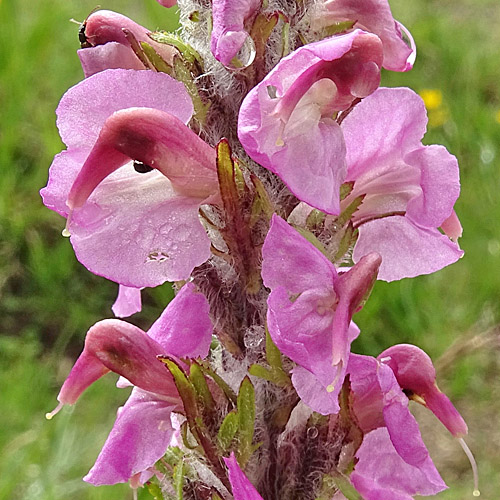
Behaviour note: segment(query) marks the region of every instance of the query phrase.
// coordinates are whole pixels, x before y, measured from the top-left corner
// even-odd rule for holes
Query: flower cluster
[[[141,310],[141,289],[173,282],[177,295],[147,332],[121,319],[102,320],[88,330],[84,349],[60,390],[55,415],[63,405],[74,404],[85,389],[109,371],[119,374],[119,387],[134,386],[100,454],[85,480],[95,485],[129,482],[133,488],[146,485],[157,498],[255,499],[411,499],[415,495],[433,495],[446,488],[423,443],[417,423],[408,408],[410,399],[426,406],[465,447],[466,423],[437,385],[431,358],[416,346],[402,344],[388,348],[376,358],[351,353],[351,343],[361,332],[351,318],[363,307],[377,279],[391,281],[432,273],[458,260],[463,254],[457,243],[462,228],[453,208],[460,190],[457,160],[443,146],[421,144],[428,123],[423,100],[409,88],[380,88],[381,68],[396,71],[411,70],[416,52],[410,33],[393,18],[387,0],[212,0],[179,0],[181,33],[152,32],[120,14],[105,10],[92,13],[81,26],[79,55],[86,78],[65,93],[57,110],[57,125],[67,149],[54,158],[47,185],[41,192],[45,205],[66,218],[65,236],[69,236],[78,260],[91,271],[120,285],[113,311],[120,319]],[[158,1],[171,8],[176,1]]]

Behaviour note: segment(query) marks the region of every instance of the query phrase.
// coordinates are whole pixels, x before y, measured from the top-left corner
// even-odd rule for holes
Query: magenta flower
[[[217,0],[213,2],[213,27],[211,35],[211,51],[216,59],[226,66],[232,66],[231,61],[235,58],[249,36],[245,28],[245,23],[254,15],[261,5],[262,0]]]
[[[198,218],[199,206],[218,199],[218,184],[215,163],[215,151],[184,125],[191,117],[193,109],[191,100],[183,84],[164,74],[146,71],[108,70],[92,76],[69,90],[63,97],[57,111],[59,131],[68,149],[55,157],[50,171],[48,185],[41,192],[45,205],[68,218],[67,226],[77,257],[90,271],[127,286],[138,288],[158,285],[166,281],[187,279],[194,268],[210,257],[210,241]]]
[[[351,477],[352,483],[367,500],[379,500],[389,498],[405,500],[413,498],[414,494],[427,495],[435,494],[446,488],[430,457],[423,441],[416,421],[408,409],[408,399],[390,367],[371,357],[350,354],[348,371],[354,398],[353,408],[359,424],[365,435],[361,446],[356,455],[359,460]]]
[[[332,25],[339,22],[351,21],[355,22],[354,26],[377,35],[382,41],[384,54],[383,63],[383,68],[394,71],[409,71],[413,66],[416,55],[416,49],[411,35],[401,24],[394,20],[387,0],[325,0],[318,4],[311,21],[312,28],[318,29]],[[401,31],[402,29],[409,38],[412,46],[408,47],[402,37]]]
[[[263,500],[261,496],[242,471],[237,461],[235,454],[232,452],[229,458],[222,457],[228,469],[228,475],[230,483],[231,483],[234,500]]]
[[[131,324],[118,320],[104,320],[93,326],[87,333],[84,349],[64,383],[58,396],[59,406],[48,415],[50,419],[64,404],[74,404],[85,389],[103,375],[112,371],[119,374],[135,386],[125,406],[119,410],[114,426],[94,466],[84,479],[94,485],[111,484],[128,481],[132,476],[149,468],[164,454],[174,431],[169,418],[173,410],[182,408],[182,403],[171,375],[162,362],[157,359],[158,354],[179,357],[205,357],[209,352],[212,330],[208,303],[203,295],[196,292],[193,284],[187,283],[147,333]]]
[[[251,158],[278,175],[299,199],[328,213],[339,214],[339,189],[346,176],[345,145],[340,127],[334,118],[336,112],[347,109],[356,98],[366,97],[378,87],[382,60],[382,46],[378,36],[356,30],[349,34],[331,37],[302,47],[280,61],[274,69],[254,88],[248,93],[240,109],[238,128],[239,139]]]
[[[148,35],[150,31],[123,15],[109,10],[99,10],[89,16],[85,22],[84,33],[86,44],[90,46],[77,51],[86,78],[103,70],[117,68],[138,70],[147,69],[134,52],[126,35],[127,31],[139,42],[147,42],[167,63],[172,64],[175,51],[173,47],[153,41]]]
[[[292,382],[302,400],[315,411],[325,414],[338,412],[338,395],[345,376],[351,343],[360,331],[354,326],[350,326],[352,316],[358,309],[373,283],[380,263],[380,257],[376,254],[370,254],[349,271],[339,275],[333,265],[323,254],[279,217],[273,216],[271,227],[264,244],[262,275],[265,285],[272,290],[268,300],[268,313],[267,317],[269,333],[280,351],[299,365],[292,370]]]
[[[451,237],[456,239],[461,232],[460,225],[452,209],[460,191],[458,164],[455,157],[442,146],[423,146],[421,140],[425,133],[427,121],[424,104],[420,97],[411,90],[404,88],[393,89],[381,88],[358,104],[341,124],[347,150],[347,172],[346,181],[354,181],[354,189],[341,205],[345,208],[355,197],[364,196],[363,202],[352,218],[354,225],[359,228],[359,238],[354,248],[353,259],[356,263],[363,255],[375,251],[383,257],[379,278],[388,281],[434,272],[458,260],[463,254],[458,245],[438,230],[439,226],[448,230]]]

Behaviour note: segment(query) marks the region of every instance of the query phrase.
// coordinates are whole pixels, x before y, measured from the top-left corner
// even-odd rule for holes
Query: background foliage
[[[75,52],[78,47],[78,26],[68,23],[69,18],[84,19],[96,4],[88,0],[0,0],[0,366],[2,422],[0,429],[0,499],[58,500],[67,498],[92,500],[129,498],[127,485],[93,488],[80,481],[95,458],[114,420],[116,408],[126,399],[127,391],[115,389],[113,377],[106,377],[89,390],[74,409],[65,409],[50,423],[42,416],[56,405],[56,393],[79,352],[88,326],[109,315],[118,286],[88,273],[75,259],[69,241],[61,237],[64,219],[43,208],[37,191],[45,184],[52,156],[63,149],[55,125],[55,109],[62,93],[83,78]],[[356,352],[375,355],[391,344],[407,341],[421,346],[437,361],[440,387],[448,392],[470,425],[469,443],[479,462],[482,498],[496,499],[500,490],[500,427],[500,331],[494,327],[500,320],[500,205],[497,198],[500,185],[500,31],[500,5],[498,0],[392,0],[393,15],[410,28],[420,49],[414,70],[408,74],[383,74],[383,83],[388,86],[409,86],[426,95],[431,127],[424,141],[443,144],[460,159],[463,192],[456,208],[465,229],[460,244],[467,253],[462,261],[436,274],[390,284],[378,283],[365,309],[356,318],[363,333],[353,347]],[[440,495],[440,499],[470,499],[472,488],[470,468],[457,443],[422,409],[416,408],[429,449],[451,490]],[[165,9],[152,0],[110,0],[101,7],[120,11],[151,29],[176,29],[175,9]],[[168,284],[145,294],[145,309],[131,321],[146,328],[158,315],[172,294]]]

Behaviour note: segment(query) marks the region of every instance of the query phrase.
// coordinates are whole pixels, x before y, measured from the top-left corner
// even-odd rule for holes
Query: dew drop
[[[307,437],[311,439],[315,439],[318,436],[319,432],[317,428],[315,427],[309,427],[307,430]]]
[[[62,231],[61,233],[63,237],[69,238],[71,235],[71,234],[67,227],[65,227]]]
[[[227,68],[235,70],[243,69],[248,67],[252,64],[254,60],[256,55],[256,51],[254,42],[252,38],[248,36],[243,44],[241,48],[236,55],[231,61]],[[231,36],[232,32],[228,32],[225,36]]]

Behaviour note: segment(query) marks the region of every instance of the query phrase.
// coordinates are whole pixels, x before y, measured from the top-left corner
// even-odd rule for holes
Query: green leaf
[[[146,42],[141,42],[140,44],[143,51],[146,56],[151,64],[157,71],[165,73],[169,75],[169,76],[173,76],[173,68],[165,62],[162,58],[154,49],[151,45]]]
[[[184,84],[193,102],[194,112],[194,116],[197,121],[203,124],[206,120],[207,115],[210,107],[210,103],[204,102],[200,95],[197,87],[193,80],[193,76],[190,69],[186,65],[181,57],[175,56],[174,59],[174,66],[175,78]]]
[[[231,150],[227,139],[222,139],[217,145],[217,170],[222,200],[226,211],[229,217],[237,216],[239,201],[239,194],[236,183],[236,170],[240,169],[233,161],[231,154]]]
[[[198,411],[196,393],[195,388],[178,364],[173,359],[166,357],[159,357],[160,360],[167,365],[167,367],[172,375],[177,389],[182,400],[187,419],[191,427],[197,417],[199,416]]]
[[[310,229],[318,228],[322,226],[324,222],[326,217],[325,213],[317,209],[313,209],[309,214],[306,220],[306,226]]]
[[[283,366],[282,363],[281,353],[273,341],[269,333],[268,329],[266,324],[266,357],[267,361],[272,368],[277,368],[282,369]]]
[[[224,453],[228,451],[233,440],[239,428],[239,418],[237,412],[234,410],[227,414],[222,423],[219,429],[217,438],[218,444],[222,451]]]
[[[267,192],[261,180],[253,174],[251,174],[250,178],[255,190],[255,194],[251,212],[250,225],[251,228],[255,227],[258,221],[262,219],[262,218],[269,222],[275,210]]]
[[[252,445],[253,441],[255,421],[255,390],[248,376],[246,376],[241,383],[238,395],[237,402],[239,424],[238,437],[238,461],[243,469],[251,456],[254,450]]]
[[[173,483],[174,489],[176,493],[176,500],[183,500],[184,473],[184,465],[182,461],[174,467],[173,478]]]
[[[213,371],[207,362],[201,361],[196,362],[204,374],[210,376],[214,381],[221,389],[224,393],[227,398],[234,406],[237,402],[237,396],[230,386],[225,382],[223,378]]]
[[[357,210],[365,198],[364,194],[355,198],[343,212],[339,216],[336,221],[336,222],[339,227],[343,227],[351,218],[352,216]]]
[[[273,372],[269,369],[261,365],[257,364],[254,364],[249,367],[249,371],[248,371],[250,375],[255,376],[272,382],[276,381],[273,379],[275,378]]]
[[[345,496],[347,500],[362,500],[362,498],[352,485],[347,477],[340,475],[335,476],[329,475],[324,475],[322,481],[321,490],[315,500],[331,500],[332,497],[338,490]]]
[[[356,241],[359,233],[359,229],[354,229],[352,222],[349,222],[339,243],[338,248],[333,260],[336,262],[342,259],[342,258],[354,244]]]
[[[155,500],[164,500],[164,499],[161,488],[160,487],[157,483],[153,482],[146,482],[146,487],[148,491],[153,498]]]
[[[346,182],[340,186],[340,200],[344,200],[352,191],[354,187],[354,181],[349,181],[351,182]]]
[[[195,49],[190,45],[184,42],[182,38],[176,34],[162,31],[157,31],[149,34],[150,38],[160,43],[171,45],[178,49],[185,61],[189,63],[196,63],[203,67],[203,60]]]
[[[338,490],[345,496],[347,500],[363,500],[361,496],[354,487],[351,483],[347,477],[339,475],[332,479],[333,480]]]
[[[356,20],[352,21],[348,21],[338,22],[324,28],[323,31],[324,36],[326,37],[334,35],[352,29],[352,28],[356,22]]]
[[[203,409],[204,414],[209,415],[213,415],[215,412],[215,403],[209,388],[202,370],[197,363],[193,363],[190,367],[190,374],[189,378],[191,382],[194,387],[200,407]]]

